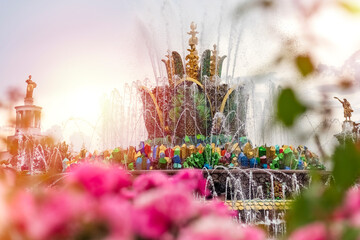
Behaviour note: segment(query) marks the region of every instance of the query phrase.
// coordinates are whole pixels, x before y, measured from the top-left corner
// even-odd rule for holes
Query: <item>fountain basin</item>
[[[207,186],[211,191],[212,195],[219,197],[225,201],[230,200],[251,200],[256,199],[263,200],[267,199],[274,200],[284,200],[291,199],[302,190],[309,186],[310,178],[310,171],[306,170],[292,170],[248,169],[242,169],[238,168],[230,169],[221,167],[213,170],[205,169],[202,170],[204,178],[207,179]],[[156,171],[160,171],[165,174],[172,175],[176,174],[179,170],[135,170],[130,172],[134,177]],[[330,184],[332,179],[331,172],[327,171],[316,171],[321,177],[324,184]]]
[[[235,210],[241,211],[246,210],[254,210],[258,211],[263,210],[288,210],[293,200],[262,200],[254,199],[256,200],[235,201],[225,201],[225,204],[229,206],[230,209]]]

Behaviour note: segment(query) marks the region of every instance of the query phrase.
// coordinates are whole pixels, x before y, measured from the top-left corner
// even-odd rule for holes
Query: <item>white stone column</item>
[[[17,111],[16,114],[16,128],[19,128],[19,126],[21,122],[21,115],[19,111]]]
[[[23,127],[24,117],[24,112],[23,111],[19,111],[20,117],[20,122],[18,127],[19,129]]]
[[[40,117],[40,113],[41,112],[37,111],[35,113],[35,128],[40,128],[40,119],[41,121]]]

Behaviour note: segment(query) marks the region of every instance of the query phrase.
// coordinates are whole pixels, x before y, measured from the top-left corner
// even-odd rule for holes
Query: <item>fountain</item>
[[[111,98],[106,101],[103,113],[102,139],[104,149],[114,149],[100,154],[90,154],[83,151],[73,159],[66,159],[59,147],[50,152],[38,143],[45,138],[40,132],[40,119],[41,107],[33,105],[32,93],[36,85],[29,76],[25,105],[17,107],[16,135],[8,138],[9,150],[13,153],[17,170],[27,171],[31,174],[47,171],[54,168],[62,168],[82,160],[115,162],[132,171],[135,176],[150,170],[159,169],[171,175],[181,168],[197,168],[202,169],[212,196],[220,198],[230,207],[239,211],[238,220],[243,223],[265,225],[275,235],[285,232],[285,224],[282,218],[292,198],[308,185],[311,180],[305,169],[324,169],[317,155],[304,146],[295,147],[290,145],[256,146],[246,137],[247,131],[256,125],[248,120],[248,115],[253,115],[252,121],[260,121],[266,125],[266,116],[271,110],[265,106],[260,108],[263,114],[261,120],[257,119],[253,89],[255,85],[250,81],[244,81],[240,84],[229,81],[223,83],[221,77],[223,63],[226,56],[220,56],[216,45],[202,53],[200,58],[197,51],[198,42],[196,24],[191,24],[188,55],[183,59],[177,51],[168,52],[167,59],[163,59],[167,72],[167,84],[158,85],[152,88],[138,83],[124,88],[124,96],[114,91]],[[133,96],[134,86],[139,93],[142,105]],[[129,144],[137,141],[139,136],[146,140],[142,141],[138,147]],[[323,175],[324,182],[330,182],[328,175],[325,171]],[[144,121],[145,129],[138,127],[142,117]],[[275,90],[275,86],[270,81],[269,92]],[[260,134],[256,137],[265,141],[265,134]],[[124,120],[123,116],[129,117]]]
[[[198,42],[196,26],[193,22],[190,27],[191,27],[189,43],[189,53],[185,58],[186,63],[184,68],[183,60],[178,52],[174,51],[170,52],[166,55],[167,59],[162,59],[166,67],[168,84],[150,89],[145,86],[139,86],[139,90],[144,107],[143,115],[149,139],[165,138],[169,135],[171,139],[169,143],[173,146],[180,143],[185,137],[194,139],[197,136],[204,136],[210,142],[217,143],[221,134],[234,139],[245,135],[245,129],[246,109],[248,97],[243,89],[243,85],[232,85],[221,83],[222,66],[226,56],[220,57],[216,45],[213,46],[213,50],[206,49],[199,58],[196,46]]]
[[[183,59],[177,51],[168,51],[166,59],[162,59],[167,71],[167,83],[150,88],[137,82],[138,91],[143,104],[142,114],[147,132],[147,144],[154,147],[152,159],[161,162],[157,167],[162,169],[169,168],[193,167],[200,168],[212,168],[219,164],[234,167],[238,166],[247,167],[255,167],[277,169],[306,169],[306,162],[310,162],[317,168],[323,168],[318,162],[318,157],[314,154],[306,155],[303,147],[295,148],[291,146],[276,146],[276,156],[269,158],[270,150],[268,146],[254,146],[246,139],[247,131],[255,127],[254,121],[258,121],[258,115],[254,113],[260,104],[255,103],[253,94],[254,84],[248,81],[244,81],[240,84],[233,81],[227,81],[227,84],[223,83],[221,76],[223,63],[226,56],[220,56],[216,45],[213,45],[213,50],[207,49],[198,57],[197,46],[198,42],[196,24],[190,23],[188,55]],[[269,108],[264,106],[260,122],[269,127],[266,123],[271,114]],[[241,161],[239,155],[247,141],[252,154],[244,151],[247,160]],[[145,144],[144,142],[137,151],[125,153],[134,161],[139,157],[135,157],[139,150],[142,155]],[[188,152],[178,156],[182,161],[170,159],[175,156],[171,152],[181,148],[181,152]],[[256,142],[265,142],[265,134],[259,134]],[[275,92],[274,83],[268,85],[270,91]],[[203,160],[202,153],[205,148],[209,151]],[[272,132],[272,142],[275,142],[274,135],[279,135],[279,130],[276,133]],[[253,115],[252,121],[248,121],[248,115]],[[266,148],[265,153],[258,152],[262,148]],[[272,100],[270,99],[267,105],[273,106]],[[264,155],[268,155],[263,160],[258,159]],[[144,157],[151,158],[146,153]]]
[[[33,96],[33,90],[37,87],[36,83],[31,80],[31,74],[28,80],[26,80],[27,86],[26,96],[24,100],[24,105],[15,107],[16,111],[16,121],[15,136],[8,136],[8,151],[13,154],[17,150],[19,141],[21,142],[23,138],[27,136],[31,136],[35,141],[40,141],[43,137],[41,134],[41,110],[42,108],[33,104],[34,101]]]
[[[7,137],[7,149],[10,154],[11,158],[8,165],[20,172],[27,172],[32,175],[34,174],[46,172],[51,169],[58,169],[61,165],[62,155],[57,147],[48,147],[49,138],[41,133],[41,112],[42,108],[33,104],[34,103],[33,92],[37,85],[32,79],[31,74],[26,81],[27,85],[26,94],[24,101],[24,105],[15,107],[16,111],[16,122],[15,135]],[[60,144],[59,147],[63,148],[64,146]]]
[[[262,146],[253,145],[246,137],[248,129],[255,128],[253,121],[261,121],[265,125],[271,109],[264,106],[261,120],[257,119],[255,105],[261,105],[254,101],[253,85],[252,81],[244,81],[240,84],[226,84],[222,82],[221,76],[223,63],[226,56],[219,56],[217,46],[213,44],[213,50],[207,49],[198,57],[197,46],[198,42],[196,26],[193,22],[190,27],[188,55],[183,59],[177,51],[168,51],[166,59],[162,59],[167,71],[167,84],[159,85],[152,88],[136,83],[143,107],[142,114],[147,132],[147,140],[140,143],[139,147],[117,148],[109,159],[124,165],[127,168],[134,170],[133,175],[145,174],[149,169],[160,169],[168,174],[175,174],[178,168],[198,168],[203,169],[203,173],[213,197],[217,197],[221,199],[232,208],[239,211],[238,219],[240,223],[265,225],[274,236],[282,235],[286,230],[285,223],[283,217],[293,197],[297,195],[302,189],[307,188],[311,180],[306,169],[315,169],[324,170],[324,166],[320,163],[317,155],[304,146],[295,147],[286,145]],[[324,183],[329,184],[332,179],[326,171],[321,174]],[[269,91],[274,92],[275,87],[270,80]],[[255,136],[265,142],[264,134]],[[254,119],[248,120],[248,115],[252,115]],[[269,101],[267,106],[274,104]],[[271,135],[273,141],[277,140]]]

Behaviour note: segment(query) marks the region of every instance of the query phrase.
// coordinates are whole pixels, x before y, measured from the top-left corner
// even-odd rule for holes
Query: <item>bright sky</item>
[[[100,105],[103,94],[109,94],[115,88],[123,92],[124,84],[148,78],[154,83],[154,64],[157,77],[166,71],[159,60],[166,54],[166,49],[177,50],[183,55],[187,45],[189,25],[191,21],[197,22],[199,34],[199,52],[217,43],[220,47],[221,54],[230,56],[230,62],[225,63],[226,74],[232,75],[235,64],[234,76],[243,76],[251,74],[280,47],[271,36],[272,29],[266,27],[269,19],[283,31],[291,35],[298,29],[294,10],[275,13],[266,17],[260,12],[256,12],[243,21],[233,21],[234,8],[239,1],[230,0],[226,1],[158,1],[79,0],[75,1],[69,0],[57,1],[37,0],[29,1],[25,0],[13,1],[0,0],[0,99],[5,99],[4,93],[11,86],[19,87],[25,93],[27,76],[31,74],[38,87],[34,90],[35,104],[43,107],[42,127],[43,132],[55,125],[62,125],[70,118],[82,118],[94,126],[101,112]],[[329,40],[329,45],[316,49],[319,63],[339,68],[355,51],[360,49],[360,17],[353,17],[331,7],[322,12],[312,25],[315,32]],[[6,125],[5,117],[0,115],[0,126]],[[237,41],[240,41],[239,50],[235,51]]]

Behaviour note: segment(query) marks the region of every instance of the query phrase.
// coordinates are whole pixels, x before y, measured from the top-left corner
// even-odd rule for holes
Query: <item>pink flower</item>
[[[211,215],[199,219],[188,227],[183,229],[180,233],[179,240],[191,240],[195,239],[200,240],[259,240],[265,240],[266,238],[265,233],[258,229],[253,227],[241,227],[236,223],[229,218],[225,218],[219,217],[215,215]]]
[[[75,185],[79,185],[83,187],[85,191],[86,191],[95,197],[100,197],[107,194],[115,194],[120,193],[123,188],[127,188],[131,185],[131,181],[130,176],[127,172],[121,169],[114,165],[110,167],[103,165],[88,164],[84,163],[77,166],[71,171],[66,179],[67,183]]]
[[[218,240],[222,239],[237,240],[249,239],[258,240],[264,239],[264,233],[254,228],[243,228],[230,219],[233,214],[223,202],[215,201],[197,201],[193,195],[194,191],[205,194],[206,184],[201,171],[191,170],[182,171],[172,177],[156,172],[140,176],[133,182],[128,173],[115,166],[107,166],[100,164],[83,163],[75,167],[68,173],[64,181],[60,182],[53,188],[44,187],[43,185],[35,186],[31,190],[15,189],[10,202],[5,205],[9,212],[9,219],[6,226],[8,232],[14,230],[16,236],[22,239],[71,239],[91,236],[95,238],[111,240],[120,239],[133,239],[139,237],[147,239],[173,240],[178,239],[209,239]]]
[[[10,168],[1,168],[0,171],[1,180],[3,185],[9,187],[14,187],[16,183],[16,171]]]
[[[15,226],[15,227],[21,231],[27,232],[29,227],[29,223],[31,222],[32,218],[36,213],[34,196],[28,192],[24,191],[19,192],[21,193],[17,193],[14,199],[9,205],[10,215],[11,221]]]
[[[249,226],[245,227],[242,227],[242,231],[244,236],[243,239],[248,240],[248,239],[255,240],[265,240],[266,238],[265,233],[258,228]]]
[[[353,188],[349,190],[346,195],[345,206],[345,211],[349,213],[352,213],[360,211],[360,188]]]
[[[134,190],[139,193],[155,188],[159,188],[168,187],[172,188],[174,187],[183,189],[181,191],[186,191],[191,193],[195,191],[203,195],[207,194],[209,192],[206,188],[206,181],[203,176],[201,170],[187,169],[179,171],[175,176],[170,177],[165,174],[161,172],[150,172],[152,173],[142,175],[136,178],[133,185]]]
[[[210,193],[209,192],[206,185],[206,179],[204,178],[201,170],[193,169],[185,169],[187,170],[182,170],[178,173],[172,177],[172,183],[190,191],[194,191],[199,193],[203,196],[207,195]]]
[[[319,222],[315,222],[315,223],[310,224],[300,228],[301,229],[298,229],[292,233],[289,239],[292,240],[327,240],[327,234],[326,227],[323,223]]]
[[[355,227],[360,227],[360,188],[356,187],[358,188],[353,188],[348,191],[346,197],[345,201],[344,208],[345,213],[349,220],[351,224]]]
[[[181,226],[188,222],[198,212],[196,208],[197,206],[195,201],[190,193],[179,191],[175,188],[163,188],[159,189],[153,189],[138,196],[134,202],[134,226],[137,232],[144,237],[157,239],[163,236],[166,232],[172,228]]]
[[[101,238],[112,239],[132,239],[133,235],[132,229],[132,208],[130,203],[119,196],[113,195],[105,196],[97,200],[89,195],[80,195],[73,192],[66,192],[55,190],[47,189],[46,192],[36,195],[26,192],[19,192],[11,204],[11,221],[21,236],[25,238],[42,240],[49,239],[72,239],[80,234],[98,234],[102,234]],[[102,225],[106,228],[103,229]],[[91,226],[90,230],[88,226]]]
[[[75,221],[75,216],[81,216],[90,209],[88,206],[88,201],[81,196],[75,195],[70,195],[64,192],[55,191],[48,189],[37,196],[24,191],[18,193],[10,205],[11,221],[21,234],[32,239],[48,239],[52,236],[67,236],[70,232],[71,223]]]
[[[161,172],[149,172],[151,173],[141,175],[137,177],[134,181],[133,186],[133,190],[134,188],[135,192],[139,193],[150,190],[151,189],[161,187],[169,184],[169,178],[168,176]]]
[[[334,219],[340,221],[345,220],[349,220],[349,221],[352,225],[356,227],[360,227],[360,188],[351,188],[347,193],[344,202],[343,206],[342,206],[334,212]]]
[[[101,199],[97,206],[99,216],[96,216],[98,220],[103,220],[109,228],[109,235],[105,238],[109,240],[112,239],[126,239],[130,240],[133,239],[132,224],[132,213],[133,213],[131,204],[129,202],[122,199],[118,197],[112,196],[107,196]]]
[[[238,213],[237,211],[231,210],[229,208],[224,202],[213,199],[214,200],[203,202],[201,202],[199,207],[200,215],[210,215],[212,214],[217,216],[226,217],[236,217]]]
[[[170,222],[166,215],[161,212],[156,210],[156,207],[149,207],[146,209],[135,209],[133,213],[134,217],[133,220],[133,227],[135,232],[141,236],[145,238],[154,239],[158,239],[166,233],[170,226]]]

